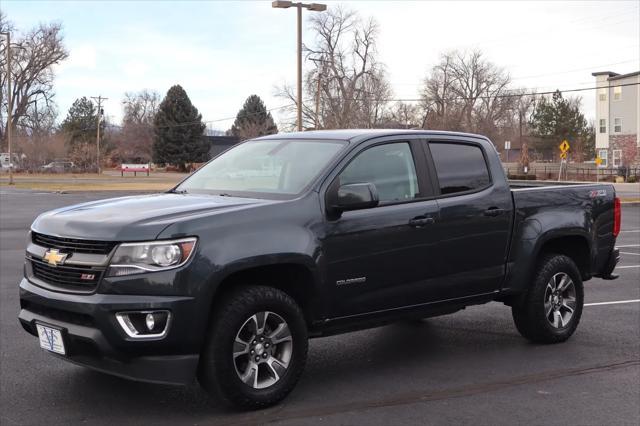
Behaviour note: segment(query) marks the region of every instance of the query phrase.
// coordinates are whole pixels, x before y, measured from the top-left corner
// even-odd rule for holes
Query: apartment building
[[[610,71],[591,73],[596,79],[597,94],[596,99],[596,119],[595,126],[596,136],[595,143],[597,155],[603,160],[600,167],[607,168],[635,165],[640,161],[640,71],[621,75]]]

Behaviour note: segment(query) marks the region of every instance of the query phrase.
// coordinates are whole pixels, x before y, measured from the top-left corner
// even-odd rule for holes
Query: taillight
[[[621,205],[619,197],[615,197],[614,202],[614,218],[613,237],[617,237],[620,231],[621,225]]]

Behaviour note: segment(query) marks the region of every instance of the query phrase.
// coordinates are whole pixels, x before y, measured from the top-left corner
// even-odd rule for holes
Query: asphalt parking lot
[[[34,217],[48,209],[115,195],[102,193],[51,194],[1,188],[0,201],[0,424],[186,424],[346,424],[361,425],[428,424],[470,424],[611,425],[640,423],[640,247],[640,204],[623,206],[623,227],[618,242],[622,252],[618,281],[594,279],[585,283],[585,307],[578,331],[567,343],[548,346],[531,344],[520,337],[512,323],[510,310],[498,303],[472,307],[455,314],[414,323],[404,323],[311,341],[308,365],[296,390],[279,406],[259,412],[239,413],[215,405],[198,386],[176,387],[131,382],[78,367],[48,355],[38,347],[37,340],[23,331],[16,318],[19,307],[17,286],[22,274],[26,232]]]

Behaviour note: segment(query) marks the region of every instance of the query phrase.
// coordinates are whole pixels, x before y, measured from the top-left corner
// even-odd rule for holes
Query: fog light
[[[171,315],[169,311],[164,310],[162,311],[132,311],[115,313],[116,318],[119,324],[128,336],[135,339],[147,339],[162,338],[166,336],[170,325]]]
[[[146,316],[146,321],[145,319],[146,325],[148,330],[151,331],[154,329],[155,323],[154,316],[152,313],[148,313]]]

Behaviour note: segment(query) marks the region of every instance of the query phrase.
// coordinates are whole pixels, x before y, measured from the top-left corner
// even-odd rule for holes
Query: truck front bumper
[[[194,299],[189,297],[100,294],[82,295],[53,292],[35,285],[25,278],[20,282],[20,306],[19,320],[24,330],[37,337],[36,323],[47,325],[61,330],[66,351],[65,355],[52,354],[71,362],[103,372],[133,380],[169,384],[188,384],[194,380],[199,358],[197,346],[193,334],[189,332],[194,313]],[[116,319],[115,313],[138,310],[169,310],[173,319],[167,332],[162,338],[150,340],[139,340],[128,336]]]

